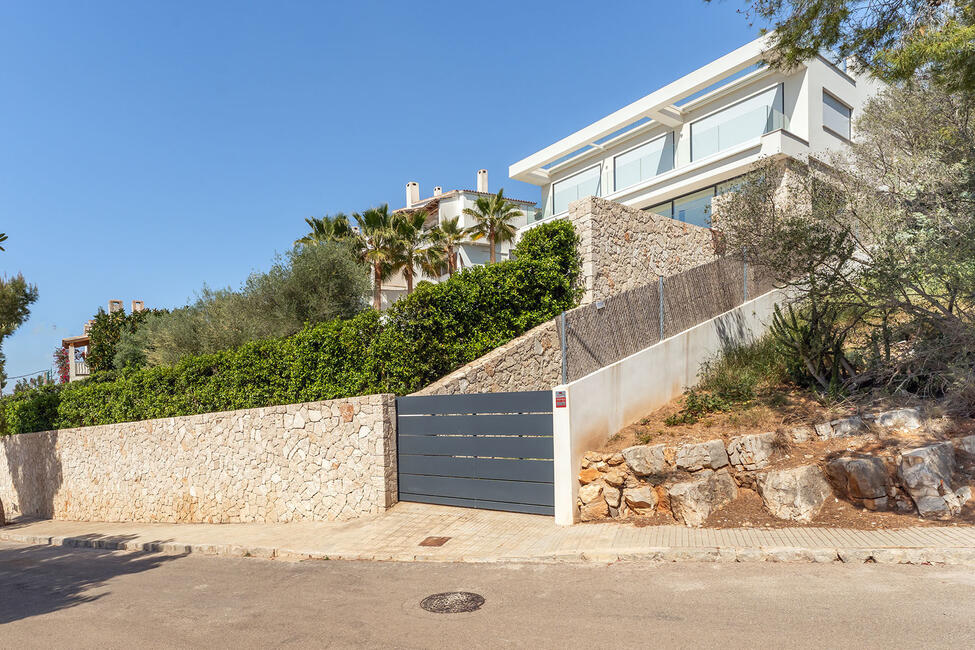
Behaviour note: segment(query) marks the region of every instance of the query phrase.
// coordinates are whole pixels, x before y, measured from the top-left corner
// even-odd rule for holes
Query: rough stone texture
[[[953,443],[956,452],[965,459],[971,461],[975,461],[975,435],[971,435],[954,440]]]
[[[829,485],[816,465],[807,465],[794,468],[767,472],[757,476],[758,490],[767,509],[777,518],[808,522],[818,513],[827,496],[831,494]]]
[[[917,429],[922,426],[922,419],[920,409],[916,408],[902,408],[881,413],[876,416],[875,423],[880,426],[887,428],[911,430]]]
[[[940,442],[901,452],[898,464],[898,475],[903,487],[914,501],[921,516],[949,517],[960,508],[951,486],[951,478],[955,468],[954,449],[950,442]]]
[[[670,276],[711,261],[717,257],[714,235],[710,229],[683,223],[651,213],[600,198],[590,197],[569,204],[568,220],[573,223],[580,238],[580,250],[584,288],[583,304],[656,281],[659,276]]]
[[[718,472],[707,471],[700,478],[675,484],[669,490],[670,504],[675,518],[689,526],[701,526],[709,515],[737,497],[738,493],[737,485],[726,469]]]
[[[416,395],[455,394],[540,390],[548,390],[561,383],[561,349],[556,319],[542,324],[519,337],[449,374],[417,392]]]
[[[774,450],[775,432],[741,436],[730,439],[727,446],[727,451],[730,463],[734,466],[746,470],[754,470],[761,469],[767,466]]]
[[[10,513],[78,521],[197,522],[275,522],[341,520],[384,511],[395,503],[397,493],[395,411],[393,395],[373,395],[347,399],[225,412],[8,436],[0,439],[0,497]]]
[[[665,445],[660,444],[651,446],[647,445],[632,446],[623,450],[622,454],[628,468],[637,476],[645,476],[660,475],[667,471],[668,467],[664,451]]]
[[[625,489],[623,492],[623,499],[630,510],[637,515],[652,514],[656,508],[659,499],[657,493],[652,487],[642,487]]]
[[[816,431],[812,427],[806,426],[797,426],[788,431],[789,438],[795,443],[803,443],[816,438]]]
[[[704,443],[683,445],[677,449],[676,463],[677,467],[689,471],[695,471],[703,469],[718,469],[729,464],[729,458],[723,442],[719,438]]]
[[[832,434],[831,435],[832,438],[839,438],[853,436],[864,430],[864,421],[858,416],[852,416],[852,417],[840,419],[830,422]]]
[[[830,460],[826,466],[826,472],[839,494],[872,510],[886,510],[888,506],[888,495],[892,493],[892,482],[882,458],[865,454],[852,454]]]

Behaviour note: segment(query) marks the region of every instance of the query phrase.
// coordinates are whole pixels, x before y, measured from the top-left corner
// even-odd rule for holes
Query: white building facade
[[[566,215],[569,203],[587,196],[596,196],[700,226],[709,226],[712,198],[734,188],[736,180],[765,157],[805,160],[842,147],[854,137],[853,122],[866,100],[883,88],[881,83],[865,75],[855,75],[842,63],[818,57],[786,73],[762,65],[762,53],[769,45],[768,37],[762,37],[736,50],[510,166],[510,177],[540,186],[543,204],[535,222]]]

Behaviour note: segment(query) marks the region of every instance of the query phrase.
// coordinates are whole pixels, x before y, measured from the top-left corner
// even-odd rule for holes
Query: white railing
[[[91,374],[88,366],[85,361],[74,361],[74,375],[77,377],[87,376]]]

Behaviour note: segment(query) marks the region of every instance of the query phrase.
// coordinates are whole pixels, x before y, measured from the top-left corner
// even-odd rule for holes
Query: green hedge
[[[443,283],[420,282],[415,291],[381,314],[369,309],[349,319],[339,319],[307,327],[292,337],[252,342],[232,350],[186,358],[172,366],[98,373],[84,381],[25,392],[0,399],[0,425],[5,433],[18,433],[330,399],[383,392],[407,395],[573,306],[578,298],[577,280],[579,266],[576,236],[569,222],[559,221],[540,225],[525,235],[515,251],[516,259],[462,271]]]

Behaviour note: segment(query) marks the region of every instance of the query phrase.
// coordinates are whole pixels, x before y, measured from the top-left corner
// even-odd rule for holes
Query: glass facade
[[[600,166],[596,166],[578,173],[571,177],[553,184],[552,189],[552,211],[548,214],[558,214],[568,210],[569,203],[590,196],[600,196]]]
[[[741,182],[742,176],[666,202],[645,209],[648,211],[683,222],[703,227],[710,227],[711,205],[714,197],[737,189]]]
[[[672,132],[652,141],[614,157],[614,189],[617,191],[649,179],[674,168],[674,136]]]
[[[830,130],[837,134],[847,139],[851,139],[851,124],[852,110],[848,107],[840,102],[831,95],[824,91],[823,96],[823,125]]]
[[[691,160],[694,161],[738,145],[780,128],[786,128],[783,104],[784,104],[783,88],[781,84],[777,86],[695,122],[691,124]]]

